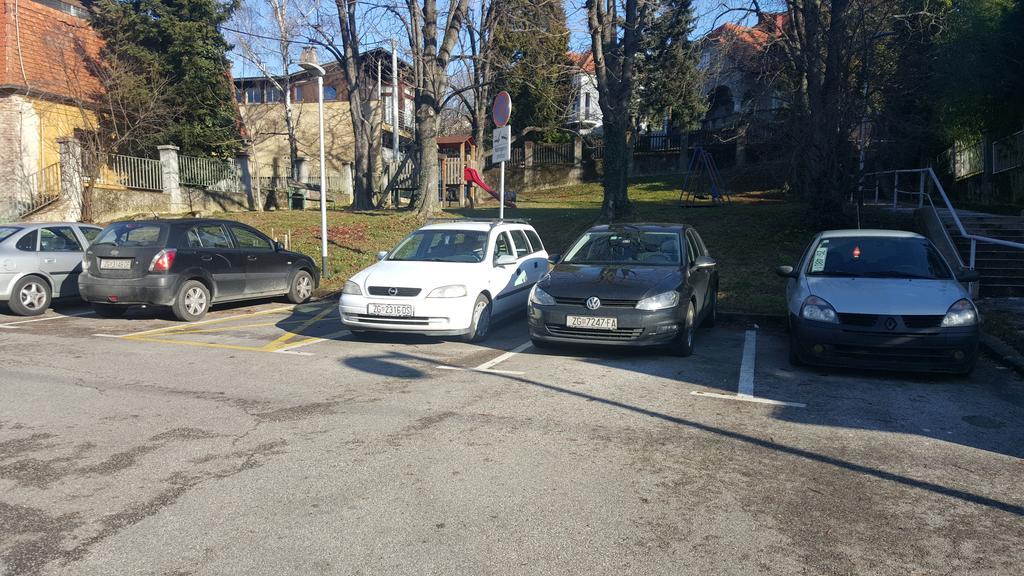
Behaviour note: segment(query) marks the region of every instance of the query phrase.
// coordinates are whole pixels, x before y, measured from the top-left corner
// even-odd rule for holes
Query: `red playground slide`
[[[467,166],[464,170],[464,178],[467,184],[474,184],[490,194],[494,199],[498,200],[499,196],[498,192],[486,185],[480,176],[477,170]],[[515,194],[510,191],[506,191],[506,196],[505,207],[516,208],[515,200]]]

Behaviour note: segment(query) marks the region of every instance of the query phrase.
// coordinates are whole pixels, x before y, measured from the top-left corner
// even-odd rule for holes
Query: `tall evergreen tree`
[[[637,102],[637,120],[644,120],[657,126],[664,118],[670,118],[671,127],[690,128],[702,117],[706,107],[706,103],[700,92],[701,74],[697,71],[696,50],[690,39],[695,24],[691,0],[662,0],[654,11],[642,40],[642,48],[637,60],[637,75],[635,95]]]
[[[492,95],[502,90],[508,91],[514,104],[514,111],[511,122],[512,129],[518,133],[537,131],[553,136],[553,131],[565,123],[567,106],[571,103],[570,62],[568,54],[569,36],[564,8],[561,2],[538,2],[534,0],[495,0],[494,10],[503,16],[500,23],[494,27],[489,56],[495,73]]]
[[[166,80],[166,104],[175,110],[177,121],[150,135],[147,142],[150,146],[171,143],[179,146],[185,155],[231,154],[239,145],[238,125],[233,101],[234,91],[229,75],[230,65],[226,54],[230,47],[218,29],[238,6],[236,0],[99,0],[93,6],[93,26],[105,41],[103,56],[127,63],[135,70],[146,70]]]

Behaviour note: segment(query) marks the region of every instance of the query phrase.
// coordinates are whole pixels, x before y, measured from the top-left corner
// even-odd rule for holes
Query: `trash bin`
[[[295,210],[305,210],[306,199],[305,195],[303,191],[296,190],[292,192],[291,197],[290,209]]]

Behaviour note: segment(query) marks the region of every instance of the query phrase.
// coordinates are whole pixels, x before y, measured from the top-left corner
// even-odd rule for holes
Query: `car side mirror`
[[[694,262],[694,267],[697,269],[703,269],[712,268],[716,266],[717,262],[712,258],[708,256],[704,255],[696,258]]]
[[[388,251],[386,251],[382,250],[377,253],[377,257],[379,261],[383,261],[388,255]]]
[[[549,263],[553,264],[557,264],[561,257],[561,255],[559,254],[549,254],[547,259]]]
[[[776,274],[781,277],[786,278],[797,278],[798,274],[792,266],[780,266],[776,268]]]
[[[285,250],[285,246],[280,242],[279,241],[275,241],[274,243],[274,247],[276,251],[283,251]]]
[[[517,260],[515,256],[509,255],[500,255],[495,260],[495,266],[500,267],[516,264]]]
[[[976,270],[970,269],[963,269],[957,276],[957,280],[961,282],[966,283],[976,282],[980,281],[981,277],[980,273]]]

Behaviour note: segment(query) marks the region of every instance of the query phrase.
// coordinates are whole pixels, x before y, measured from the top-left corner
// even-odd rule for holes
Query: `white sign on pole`
[[[495,163],[509,161],[511,157],[511,126],[506,126],[499,128],[493,130],[492,162]]]

